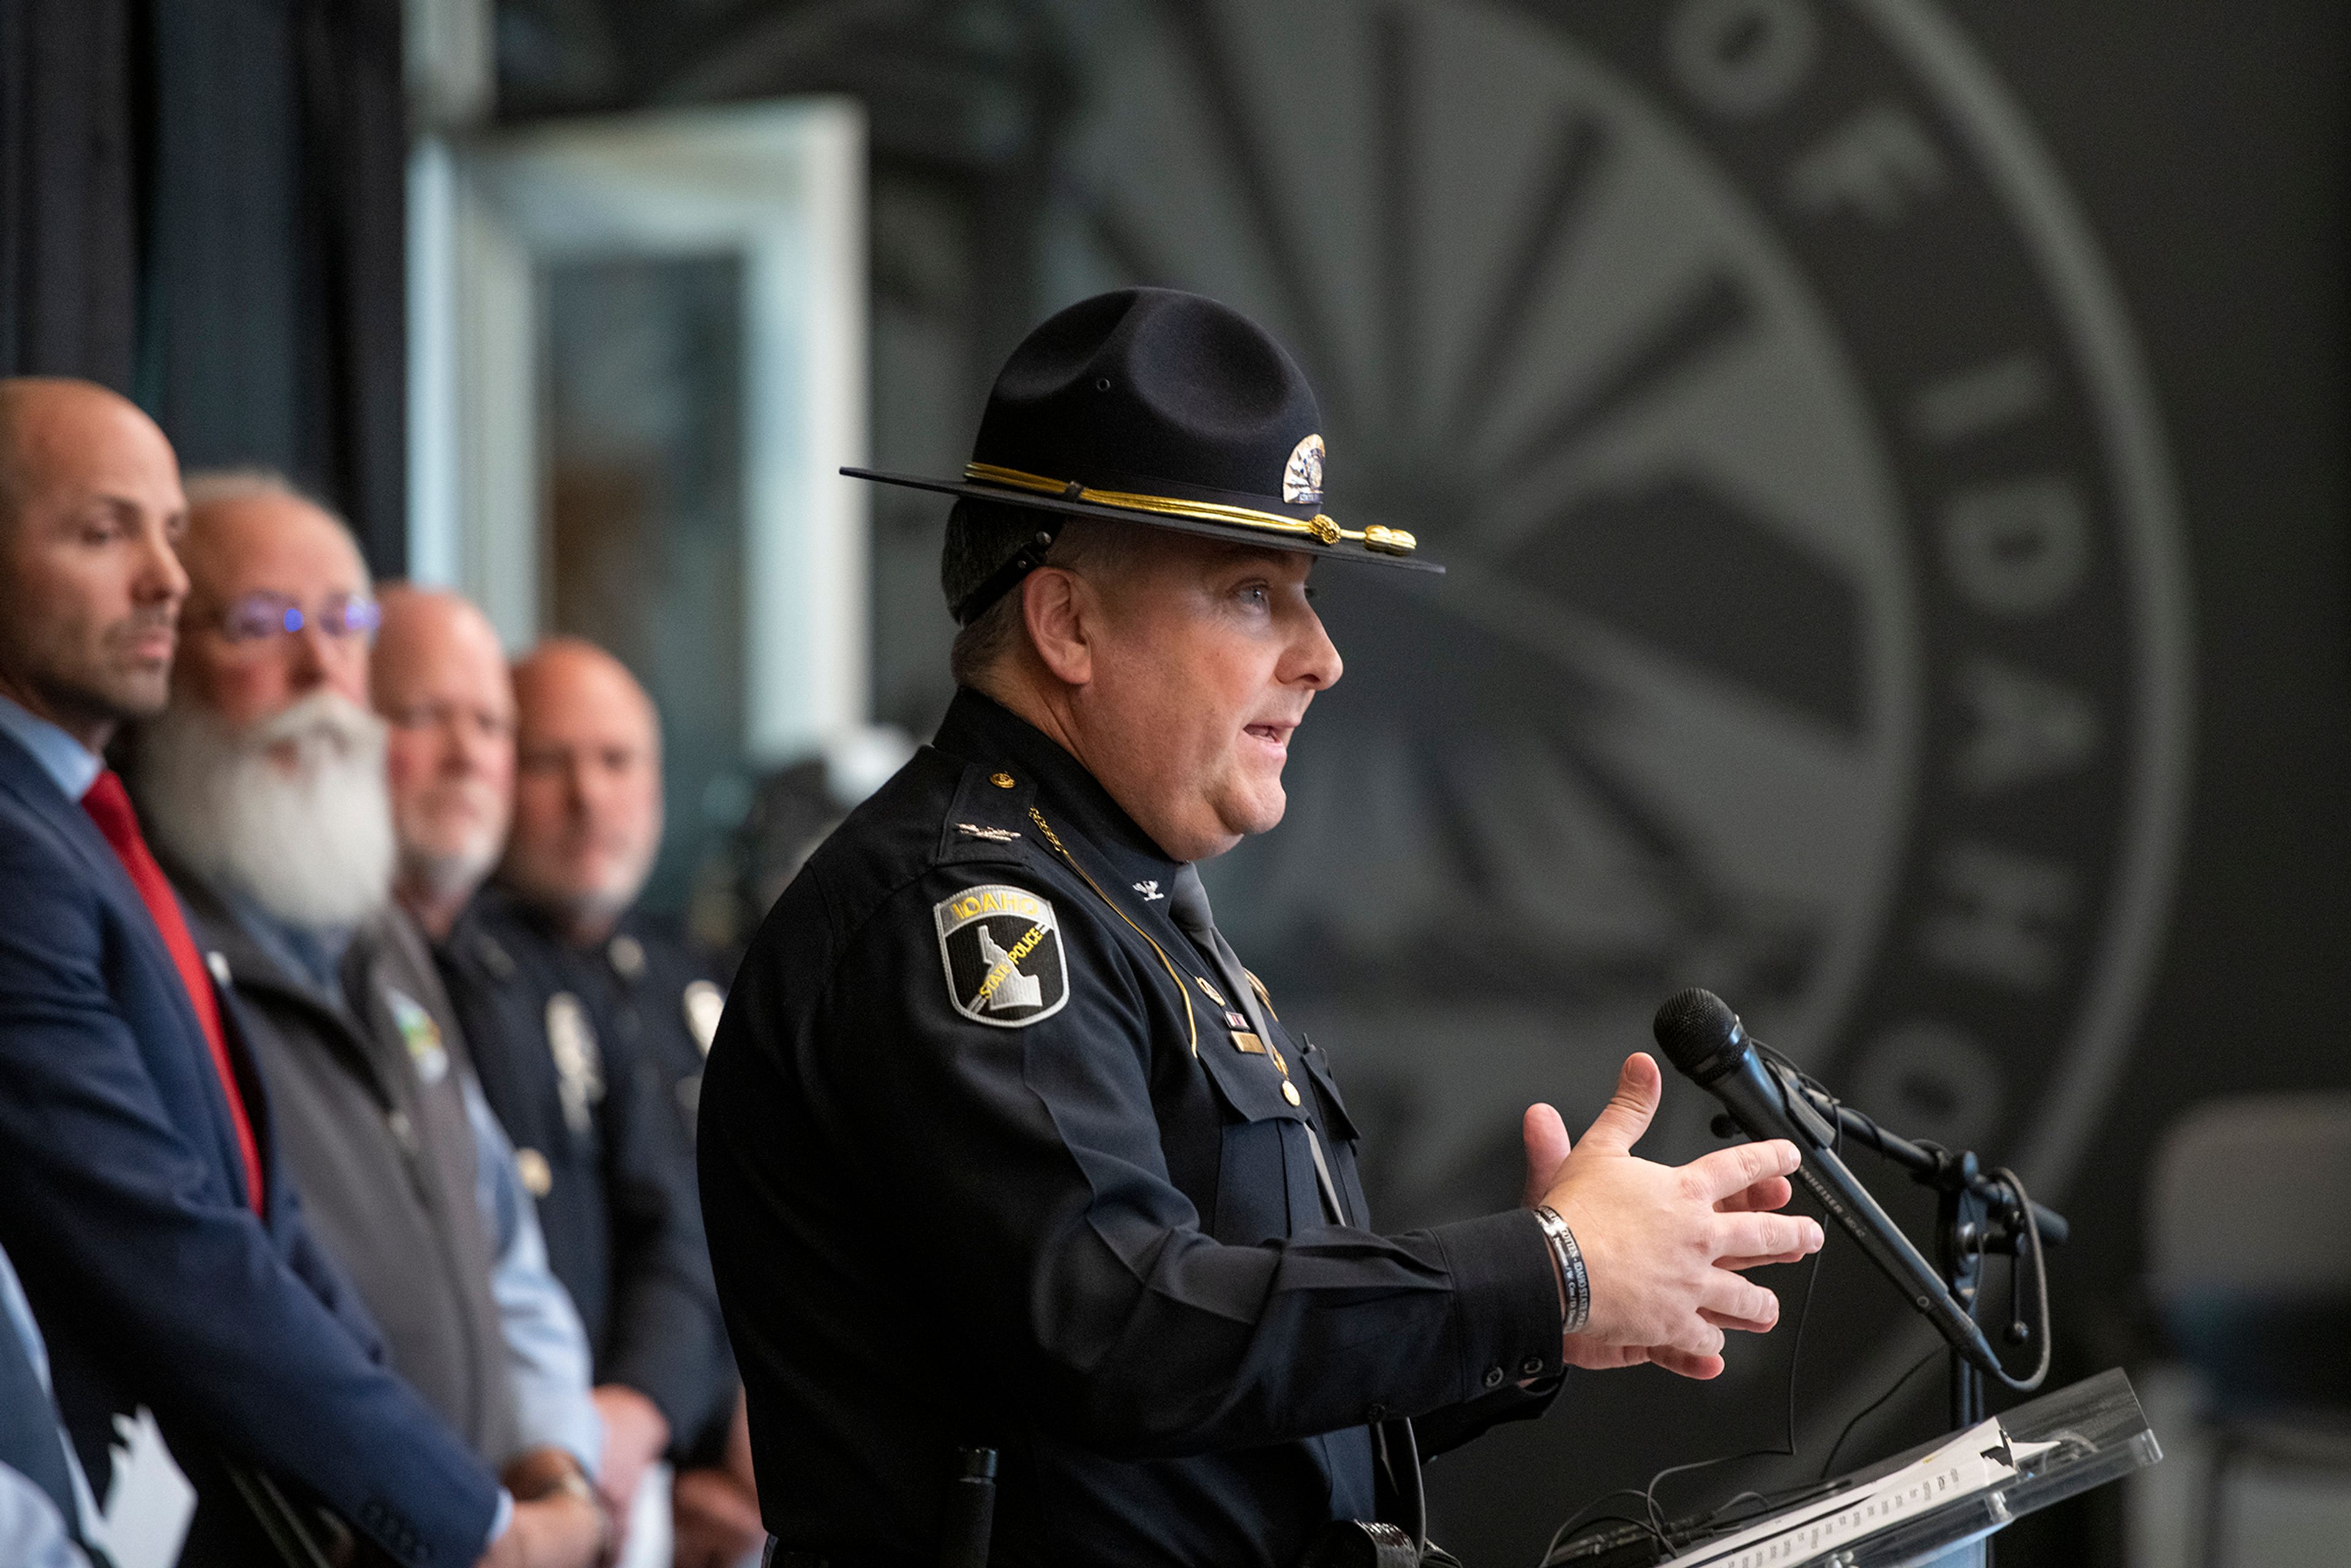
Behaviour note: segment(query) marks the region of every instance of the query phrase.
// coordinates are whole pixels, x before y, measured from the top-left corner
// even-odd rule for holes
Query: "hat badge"
[[[1310,434],[1300,441],[1290,455],[1284,471],[1281,492],[1285,504],[1320,506],[1322,502],[1324,444],[1320,434]]]

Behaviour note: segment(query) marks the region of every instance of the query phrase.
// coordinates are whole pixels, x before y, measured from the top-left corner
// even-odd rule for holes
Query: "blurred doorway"
[[[612,651],[645,683],[662,713],[668,792],[666,841],[645,898],[656,911],[686,914],[700,863],[743,814],[760,775],[854,737],[870,718],[865,497],[834,470],[863,460],[865,443],[864,134],[862,111],[846,99],[818,99],[593,120],[422,146],[411,172],[412,576],[460,588],[484,605],[513,652],[554,632],[584,636]]]

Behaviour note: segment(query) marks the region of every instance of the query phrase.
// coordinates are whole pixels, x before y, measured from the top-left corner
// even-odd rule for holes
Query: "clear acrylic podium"
[[[2159,1460],[2160,1450],[2126,1375],[2116,1368],[2028,1402],[1982,1423],[1776,1501],[1768,1510],[1699,1532],[1669,1527],[1669,1545],[1630,1527],[1566,1542],[1547,1557],[1544,1568],[1629,1568],[1655,1564],[1681,1568],[1887,1568],[1980,1562],[1988,1537],[2019,1518]]]

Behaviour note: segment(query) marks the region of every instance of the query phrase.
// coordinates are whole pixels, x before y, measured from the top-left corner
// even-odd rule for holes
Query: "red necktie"
[[[184,922],[177,898],[143,839],[124,785],[116,772],[103,770],[82,800],[83,806],[122,863],[172,957],[207,1041],[245,1163],[249,1200],[256,1214],[262,1213],[264,1190],[258,1148],[228,1053],[218,1003],[203,960]]]

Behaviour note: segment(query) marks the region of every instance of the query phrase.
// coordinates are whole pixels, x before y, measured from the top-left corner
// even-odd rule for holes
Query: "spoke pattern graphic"
[[[1337,337],[1328,321],[1322,294],[1313,286],[1289,214],[1274,185],[1276,163],[1269,140],[1259,131],[1252,100],[1215,6],[1163,0],[1159,11],[1196,75],[1209,125],[1226,168],[1244,193],[1249,224],[1260,236],[1281,297],[1281,311],[1290,327],[1290,346],[1315,382],[1326,414],[1335,423],[1356,413],[1342,378],[1330,373],[1338,368]]]
[[[1412,64],[1420,41],[1414,14],[1403,6],[1380,7],[1373,18],[1378,102],[1381,106],[1378,148],[1384,344],[1380,363],[1388,385],[1384,411],[1391,434],[1401,434],[1414,424],[1414,394],[1422,336],[1418,317],[1419,289],[1413,230],[1419,172],[1413,133],[1418,103]]]
[[[1542,172],[1520,211],[1525,214],[1473,349],[1448,434],[1454,444],[1471,444],[1492,413],[1491,402],[1508,370],[1512,349],[1523,340],[1541,286],[1571,245],[1608,153],[1608,138],[1599,123],[1579,110],[1568,106],[1558,110],[1555,126],[1542,140],[1550,152]]]
[[[1687,378],[1706,357],[1721,350],[1750,325],[1750,310],[1737,284],[1729,277],[1713,274],[1686,290],[1661,317],[1651,321],[1590,385],[1571,391],[1557,402],[1533,433],[1497,466],[1506,475],[1524,475],[1567,452],[1608,422],[1625,415],[1636,402]]]
[[[1696,455],[1646,471],[1608,471],[1609,446],[1651,430],[1770,336],[1771,318],[1734,256],[1677,256],[1596,305],[1574,294],[1635,170],[1622,124],[1580,94],[1555,92],[1530,122],[1526,162],[1482,202],[1489,234],[1428,233],[1430,200],[1448,180],[1495,181],[1498,162],[1433,138],[1432,49],[1456,17],[1410,0],[1326,12],[1361,31],[1327,56],[1360,59],[1364,107],[1281,69],[1297,22],[1232,4],[1155,0],[1150,13],[1183,68],[1202,189],[1231,199],[1230,255],[1154,210],[1154,186],[1082,188],[1083,220],[1105,260],[1132,277],[1211,291],[1245,277],[1237,303],[1268,313],[1318,389],[1332,454],[1332,515],[1409,528],[1456,575],[1435,594],[1351,579],[1329,617],[1358,677],[1319,704],[1288,773],[1292,806],[1283,832],[1239,850],[1233,920],[1270,948],[1317,955],[1301,986],[1357,999],[1427,986],[1595,1003],[1649,992],[1698,957],[1788,997],[1801,991],[1834,911],[1834,877],[1737,862],[1741,845],[1772,833],[1771,818],[1821,813],[1807,789],[1864,795],[1869,743],[1861,590]],[[1727,714],[1746,753],[1742,783],[1668,764]],[[1363,254],[1340,257],[1353,286],[1332,273],[1333,237],[1312,225],[1351,211]],[[1726,819],[1750,808],[1724,794],[1761,789],[1762,833]],[[1334,180],[1332,148],[1358,163]]]

